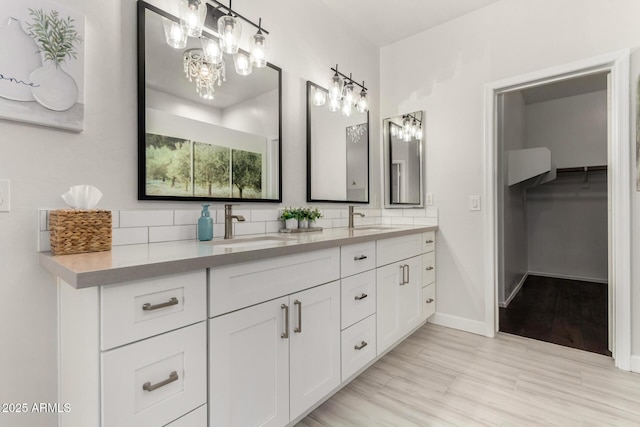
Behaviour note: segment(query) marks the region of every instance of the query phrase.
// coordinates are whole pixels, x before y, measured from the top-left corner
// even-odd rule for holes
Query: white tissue
[[[70,187],[68,192],[62,194],[62,198],[68,205],[74,209],[91,209],[95,207],[101,199],[103,195],[101,191],[95,187],[90,185],[77,185]]]

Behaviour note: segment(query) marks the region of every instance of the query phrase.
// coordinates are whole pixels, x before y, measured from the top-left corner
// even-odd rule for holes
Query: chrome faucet
[[[245,218],[241,215],[233,215],[232,210],[233,205],[229,204],[225,204],[225,232],[224,239],[233,239],[233,218],[240,222],[244,222]]]
[[[354,229],[354,216],[357,215],[361,217],[365,217],[365,214],[363,213],[354,212],[354,206],[349,206],[348,221],[348,228],[352,229],[353,227]]]

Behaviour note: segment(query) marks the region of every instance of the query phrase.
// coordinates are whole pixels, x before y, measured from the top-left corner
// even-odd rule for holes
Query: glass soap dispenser
[[[213,236],[213,220],[208,209],[209,205],[204,203],[202,206],[203,208],[201,214],[201,216],[198,221],[198,240],[203,241],[208,241],[212,240]]]

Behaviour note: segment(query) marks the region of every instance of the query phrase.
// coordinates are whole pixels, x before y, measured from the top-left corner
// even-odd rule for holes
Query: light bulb
[[[329,106],[328,104],[329,111],[334,112],[335,112],[339,111],[341,106],[340,99],[335,99],[330,97],[329,102]]]
[[[238,53],[234,55],[234,63],[236,71],[239,75],[247,75],[251,74],[252,70],[252,65],[250,61],[246,55],[242,53]]]
[[[187,29],[182,27],[179,23],[163,17],[163,25],[165,33],[166,42],[170,46],[177,49],[182,49],[186,47],[187,43]]]
[[[258,33],[254,34],[251,39],[250,54],[251,61],[253,66],[261,68],[266,66],[267,62],[267,54],[269,47],[269,41],[259,29]]]
[[[363,113],[365,113],[368,109],[368,103],[367,94],[365,90],[363,89],[360,93],[356,106],[358,112]]]
[[[314,88],[314,94],[313,92],[312,102],[314,106],[321,106],[325,105],[326,101],[326,93],[322,90],[318,88]]]
[[[351,107],[354,103],[354,95],[353,97],[354,86],[352,82],[350,82],[346,84],[344,88],[344,92],[343,103],[349,104]]]
[[[343,86],[343,81],[341,77],[337,73],[332,77],[331,82],[329,86],[329,95],[332,100],[338,100],[341,98]]]
[[[225,53],[234,54],[238,52],[240,39],[242,30],[241,24],[237,19],[230,15],[226,15],[218,18],[218,33],[220,37],[220,47]]]
[[[417,140],[422,140],[423,135],[421,127],[418,127],[416,131],[416,132],[415,136]]]
[[[352,114],[353,104],[349,102],[346,102],[346,98],[342,100],[341,111],[342,115],[346,117],[350,117]]]
[[[187,35],[191,37],[200,37],[202,33],[202,29],[206,16],[207,7],[205,2],[201,0],[179,0],[179,13],[181,26],[186,29]]]
[[[398,130],[397,126],[393,125],[390,125],[390,131],[392,136],[397,136],[398,132]]]
[[[217,41],[202,36],[201,41],[203,51],[204,61],[217,65],[221,63],[223,58],[223,54]]]
[[[410,119],[408,116],[403,118],[403,134],[410,134],[410,128],[411,124]]]

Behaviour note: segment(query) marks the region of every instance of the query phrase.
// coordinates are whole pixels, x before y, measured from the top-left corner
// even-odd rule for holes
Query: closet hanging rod
[[[577,167],[557,168],[556,173],[580,172],[603,171],[607,171],[607,165],[601,165],[597,166],[591,166]]]

